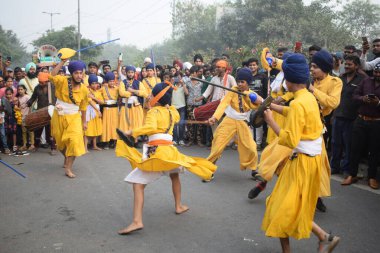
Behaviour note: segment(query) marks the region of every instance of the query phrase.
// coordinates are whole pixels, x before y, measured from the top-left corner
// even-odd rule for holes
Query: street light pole
[[[78,39],[77,37],[78,41],[78,58],[80,61],[81,57],[81,52],[79,51],[81,48],[81,41],[80,26],[80,0],[78,0]]]
[[[50,31],[52,32],[53,28],[52,23],[53,15],[60,15],[60,13],[47,12],[43,12],[41,13],[50,15],[51,19],[51,27]]]

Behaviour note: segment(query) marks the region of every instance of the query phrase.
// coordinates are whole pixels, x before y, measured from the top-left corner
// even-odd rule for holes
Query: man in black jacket
[[[343,84],[343,88],[342,88],[340,104],[334,113],[334,119],[332,129],[332,146],[331,163],[330,161],[332,175],[342,172],[347,175],[349,169],[349,155],[351,147],[351,140],[353,123],[357,116],[358,105],[352,98],[353,94],[355,90],[366,76],[358,72],[360,65],[360,60],[358,56],[352,55],[347,55],[345,59],[345,72],[341,77]]]

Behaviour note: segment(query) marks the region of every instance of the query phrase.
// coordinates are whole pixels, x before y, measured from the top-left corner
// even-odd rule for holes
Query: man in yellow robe
[[[157,180],[164,175],[169,176],[171,180],[176,214],[182,214],[190,209],[181,202],[181,184],[179,174],[185,169],[204,179],[209,179],[216,169],[215,165],[203,158],[187,156],[179,152],[172,142],[172,134],[174,126],[180,119],[179,114],[175,107],[171,106],[172,94],[172,85],[165,82],[156,85],[152,91],[152,99],[150,102],[151,109],[148,111],[145,124],[141,127],[126,131],[125,135],[133,136],[135,138],[142,135],[148,135],[148,142],[144,145],[142,153],[132,147],[128,146],[122,141],[117,141],[116,154],[117,156],[126,158],[130,163],[133,169],[124,180],[129,183],[133,184],[134,199],[133,216],[133,220],[131,224],[118,232],[122,236],[144,228],[143,219],[144,192],[145,186]]]
[[[56,139],[57,147],[65,157],[64,167],[66,176],[73,179],[76,175],[72,172],[72,168],[75,158],[84,154],[85,150],[83,138],[84,132],[87,128],[86,115],[86,111],[88,103],[88,89],[83,83],[83,75],[86,65],[81,61],[71,61],[68,67],[71,76],[69,77],[58,75],[59,70],[61,69],[66,60],[62,60],[52,71],[49,79],[55,87],[55,94],[57,99],[55,109],[51,120],[52,136]]]
[[[134,78],[136,70],[134,66],[126,66],[126,79],[123,80],[119,87],[119,95],[122,99],[122,106],[119,113],[119,128],[123,131],[131,130],[142,126],[144,121],[143,104],[144,100],[148,95],[146,91],[145,86],[139,81]],[[137,138],[136,143],[137,145]]]
[[[312,57],[311,66],[311,73],[313,78],[313,82],[309,87],[309,91],[313,93],[320,107],[321,113],[324,119],[325,127],[327,131],[324,132],[324,139],[327,148],[330,140],[332,131],[331,122],[332,111],[338,107],[340,103],[341,93],[343,85],[342,80],[338,77],[334,77],[329,74],[333,68],[333,59],[331,54],[325,50],[317,51]],[[330,195],[330,180],[331,170],[328,160],[325,164],[325,170],[323,170],[321,176],[322,177],[321,184],[321,196]],[[326,212],[326,207],[319,197],[317,204],[317,209],[323,212]],[[323,157],[327,159],[327,153]],[[322,151],[327,152],[325,147]]]
[[[265,111],[264,116],[268,126],[272,128],[278,137],[278,143],[293,150],[291,158],[286,161],[271,195],[267,199],[267,206],[263,221],[262,228],[267,236],[280,238],[282,253],[290,253],[289,236],[298,239],[308,238],[311,231],[319,238],[319,253],[330,253],[337,245],[340,238],[327,233],[314,222],[315,207],[320,191],[322,162],[321,158],[322,150],[322,132],[323,126],[321,122],[318,104],[315,98],[306,88],[306,84],[309,78],[309,69],[305,57],[300,54],[293,54],[286,59],[283,64],[283,69],[287,87],[289,91],[294,93],[294,98],[289,107],[272,104],[271,109],[285,116],[285,123],[283,129],[276,123],[270,110]]]
[[[237,75],[237,86],[233,86],[232,89],[239,91],[245,94],[245,96],[229,91],[219,105],[213,116],[209,119],[209,123],[212,125],[222,118],[224,112],[226,115],[216,129],[213,140],[210,154],[207,159],[212,162],[215,163],[220,157],[227,144],[231,141],[234,136],[237,135],[238,149],[240,164],[240,169],[244,170],[248,168],[252,170],[256,169],[258,156],[255,142],[252,135],[252,132],[248,126],[247,121],[251,109],[255,109],[258,105],[262,103],[263,98],[248,89],[248,84],[252,83],[252,75],[251,70],[247,68],[242,68]],[[208,182],[211,180],[204,180],[204,182]]]

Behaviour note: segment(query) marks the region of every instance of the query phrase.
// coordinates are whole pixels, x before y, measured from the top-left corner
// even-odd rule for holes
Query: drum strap
[[[73,96],[73,94],[72,81],[71,83],[72,79],[70,78],[67,79],[68,81],[69,97],[71,101],[75,106],[76,104],[76,102]]]
[[[146,77],[145,79],[144,79],[150,88],[151,89],[153,89],[152,85],[150,83]]]
[[[242,97],[241,95],[238,95],[239,105],[239,109],[240,113],[244,113],[244,111]]]
[[[27,77],[25,77],[25,80],[29,88],[32,92],[34,91],[31,85],[30,84],[30,83]]]
[[[48,102],[50,106],[52,103],[52,99],[51,94],[52,96],[51,92],[52,94],[51,89],[51,84],[52,83],[48,82]]]
[[[108,86],[104,86],[105,88],[106,93],[109,99],[109,100],[113,100],[109,92]]]

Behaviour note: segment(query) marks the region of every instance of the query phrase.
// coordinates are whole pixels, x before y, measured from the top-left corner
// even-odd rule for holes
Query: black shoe
[[[143,147],[142,146],[139,142],[136,142],[134,146],[134,147],[138,149]]]
[[[210,182],[214,179],[214,175],[213,173],[210,179],[203,179],[202,182],[206,183]]]
[[[255,170],[253,170],[251,171],[251,175],[255,180],[256,178],[256,177],[258,174],[259,173]]]
[[[260,182],[253,188],[252,188],[248,194],[248,198],[251,199],[253,199],[257,197],[266,187],[267,182]]]
[[[323,202],[321,198],[318,198],[316,207],[318,211],[319,210],[321,212],[326,212],[326,208],[327,209]]]
[[[41,144],[40,147],[45,149],[50,147],[49,146],[46,142],[45,144]]]

